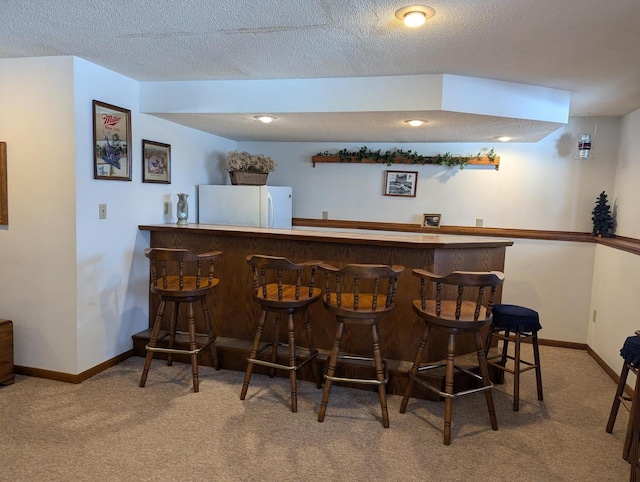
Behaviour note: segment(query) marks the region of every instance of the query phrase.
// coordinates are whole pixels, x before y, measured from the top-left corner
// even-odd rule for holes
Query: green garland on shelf
[[[493,148],[485,154],[479,152],[475,155],[461,156],[454,156],[449,152],[432,156],[423,156],[411,150],[395,149],[382,153],[380,148],[375,151],[370,149],[363,145],[358,151],[350,151],[346,149],[339,150],[337,154],[326,151],[316,154],[319,156],[339,156],[342,162],[360,162],[364,159],[370,159],[391,166],[397,157],[402,157],[409,160],[411,164],[430,165],[459,166],[462,170],[472,158],[488,158],[490,162],[494,162],[496,155]]]

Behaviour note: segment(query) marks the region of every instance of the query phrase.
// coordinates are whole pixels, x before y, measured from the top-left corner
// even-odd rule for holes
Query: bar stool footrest
[[[504,357],[501,355],[496,355],[487,358],[487,364],[496,368],[507,372],[511,374],[515,374],[515,370],[502,365],[494,360],[502,359]],[[519,369],[520,373],[522,373],[539,367],[534,363],[520,359],[520,364],[528,365]],[[515,362],[515,357],[506,354],[505,358]]]
[[[319,355],[319,351],[314,349],[314,352],[307,355],[302,362],[294,366],[285,365],[255,358],[253,359],[247,358],[247,362],[268,367],[270,368],[281,369],[291,371],[296,371],[298,370],[314,359]],[[256,355],[260,353],[266,349],[272,347],[274,343],[268,343],[257,351]],[[299,355],[296,352],[296,358],[301,358],[305,355]],[[279,346],[289,346],[282,343],[278,343]],[[309,350],[302,348],[300,350],[310,351]],[[296,347],[297,352],[299,347]]]
[[[208,340],[197,348],[193,350],[189,349],[176,348],[156,347],[151,347],[149,342],[145,347],[146,351],[154,352],[172,354],[199,354],[203,350],[207,348],[210,344],[215,342],[215,338]],[[169,332],[158,339],[160,341],[169,336]],[[202,334],[196,334],[196,336],[205,337],[208,335]],[[183,335],[188,333],[182,332],[176,332],[176,335],[180,334]]]
[[[372,385],[381,385],[386,384],[389,378],[387,363],[383,358],[382,362],[383,364],[384,380],[370,379],[363,379],[342,377],[330,376],[325,374],[324,378],[333,382],[342,382]],[[373,362],[375,360],[371,357],[368,357],[351,355],[339,355],[337,359]]]
[[[481,392],[492,389],[494,385],[491,381],[487,380],[489,384],[479,387],[460,391],[453,393],[442,392],[442,390],[416,375],[409,373],[408,376],[423,387],[428,389],[445,398],[455,398],[469,394]],[[477,380],[481,381],[485,379],[481,376],[467,369],[454,365],[454,369],[463,372]],[[418,373],[447,366],[443,363],[442,364],[438,364],[422,366],[418,368]]]

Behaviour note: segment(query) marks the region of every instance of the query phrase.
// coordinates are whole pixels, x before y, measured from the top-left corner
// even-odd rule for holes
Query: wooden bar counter
[[[423,322],[416,319],[412,309],[412,300],[419,297],[419,280],[410,273],[413,268],[420,268],[443,274],[456,270],[481,271],[504,270],[505,250],[514,243],[508,239],[442,235],[428,233],[415,235],[384,232],[357,232],[296,229],[289,230],[196,224],[184,225],[141,225],[138,229],[150,232],[150,247],[186,248],[198,253],[221,250],[224,254],[216,266],[216,275],[221,281],[209,303],[217,333],[221,368],[244,371],[260,310],[252,300],[252,279],[245,257],[253,253],[286,257],[295,262],[319,259],[338,267],[351,263],[374,263],[405,266],[405,271],[399,279],[395,310],[392,315],[382,321],[379,327],[383,356],[388,362],[390,373],[388,388],[389,393],[401,394],[424,327]],[[337,324],[327,313],[319,301],[310,310],[315,343],[324,361],[331,349]],[[343,341],[344,351],[356,354],[370,355],[370,331],[363,327],[362,333],[352,329]],[[430,360],[442,359],[446,353],[446,337],[436,335],[432,337],[430,345]],[[149,337],[149,329],[134,336],[134,354],[144,356],[144,347]],[[150,294],[150,327],[159,302]],[[473,351],[473,339],[466,343],[459,343],[459,354]],[[354,366],[346,376],[363,375],[364,369]],[[303,371],[299,378],[312,380],[311,374]],[[202,331],[202,320],[197,320],[198,328]],[[317,281],[321,288],[324,280],[319,277]],[[501,289],[497,294],[497,303],[501,298]],[[210,364],[206,357],[201,363]]]

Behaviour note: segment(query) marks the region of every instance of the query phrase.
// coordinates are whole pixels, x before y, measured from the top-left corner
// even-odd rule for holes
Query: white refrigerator
[[[273,228],[292,229],[292,188],[288,186],[249,186],[227,185],[198,185],[198,200],[199,224],[212,224]]]

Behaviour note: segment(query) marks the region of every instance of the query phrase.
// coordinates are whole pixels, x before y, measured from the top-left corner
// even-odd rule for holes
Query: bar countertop
[[[386,231],[355,230],[337,229],[326,230],[301,228],[293,229],[277,229],[253,227],[200,224],[177,225],[173,224],[159,224],[155,225],[140,225],[139,229],[144,231],[159,232],[187,232],[191,234],[217,234],[245,236],[250,235],[257,238],[286,238],[294,240],[336,243],[419,248],[454,249],[480,247],[502,247],[514,245],[512,240],[502,238],[444,235],[430,232],[426,233],[397,233]]]
[[[388,389],[390,393],[403,394],[406,378],[424,329],[424,323],[416,323],[413,301],[420,294],[420,284],[412,274],[412,269],[419,268],[438,273],[448,273],[454,271],[503,271],[506,251],[514,242],[503,238],[439,234],[438,228],[427,228],[415,233],[327,227],[323,228],[297,227],[293,229],[276,229],[200,224],[195,223],[182,226],[174,224],[140,225],[139,230],[149,232],[150,247],[185,248],[195,252],[222,251],[223,255],[216,264],[216,275],[221,281],[206,302],[217,333],[220,364],[225,368],[244,371],[260,317],[260,310],[253,298],[253,276],[246,261],[248,255],[258,253],[285,257],[295,261],[319,260],[337,267],[355,263],[401,265],[406,268],[398,280],[396,302],[393,312],[380,324],[379,331],[382,356],[388,361],[390,374]],[[315,347],[321,352],[320,358],[324,364],[333,346],[337,326],[335,318],[318,302],[309,307]],[[371,347],[370,334],[363,325],[359,331],[343,341],[344,352],[370,357]],[[436,333],[429,339],[429,361],[440,360],[446,356],[447,336]],[[134,353],[145,356],[145,347],[151,332],[146,330],[134,336]],[[460,356],[475,351],[475,341],[471,338],[457,341],[456,350]],[[149,329],[153,325],[159,302],[156,296],[149,296]],[[367,378],[369,367],[354,365],[348,367],[355,377]],[[196,314],[198,333],[205,333],[204,320]],[[311,372],[302,370],[301,379],[313,379]],[[501,301],[501,289],[496,294],[496,302]],[[423,397],[434,397],[424,389]],[[272,328],[267,337],[275,336]],[[202,362],[210,365],[210,359]]]

